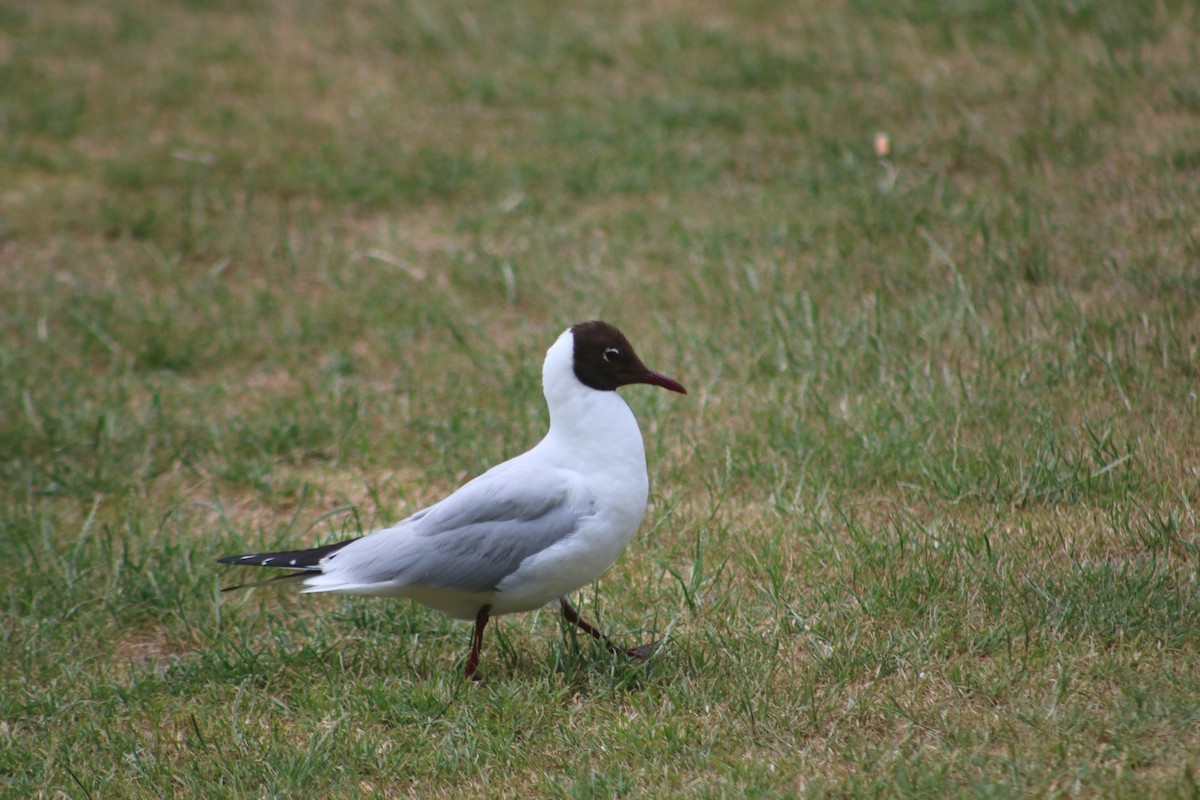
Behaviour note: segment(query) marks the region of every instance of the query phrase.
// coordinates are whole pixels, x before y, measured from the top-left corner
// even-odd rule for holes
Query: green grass
[[[275,3],[48,3],[0,5],[0,622],[0,795],[18,797],[1183,796],[1200,794],[1200,127],[1200,25],[1194,5],[1181,2],[717,3]],[[611,656],[546,612],[504,619],[487,634],[480,686],[460,679],[469,628],[411,604],[266,591],[219,596],[234,575],[214,559],[250,548],[315,544],[393,522],[539,438],[547,422],[539,387],[541,353],[567,324],[599,315],[622,326],[650,365],[684,381],[689,396],[626,389],[647,439],[653,499],[642,530],[618,565],[576,599],[611,634],[631,643],[665,635],[667,646],[644,666]],[[886,159],[872,151],[877,131],[891,137]]]

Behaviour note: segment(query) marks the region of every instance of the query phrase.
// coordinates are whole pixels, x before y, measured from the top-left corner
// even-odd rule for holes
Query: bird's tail
[[[269,584],[299,581],[322,572],[321,560],[332,557],[336,552],[357,539],[357,537],[344,541],[309,549],[228,556],[217,559],[219,563],[279,568],[299,571],[294,573],[276,576],[265,580],[224,587],[223,592]]]

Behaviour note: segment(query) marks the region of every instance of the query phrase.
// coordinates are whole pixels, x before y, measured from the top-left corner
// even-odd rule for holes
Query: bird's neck
[[[585,470],[593,464],[606,470],[628,470],[645,480],[645,456],[641,434],[633,414],[622,398],[614,391],[602,391],[589,388],[578,380],[573,368],[574,340],[569,329],[549,348],[543,368],[543,387],[551,422],[550,429],[541,446],[559,460]]]
[[[643,440],[636,420],[630,408],[615,391],[595,391],[581,386],[579,390],[557,393],[553,397],[547,394],[551,425],[546,438],[547,444],[582,458],[607,464],[609,469],[622,468],[645,470],[645,460]]]

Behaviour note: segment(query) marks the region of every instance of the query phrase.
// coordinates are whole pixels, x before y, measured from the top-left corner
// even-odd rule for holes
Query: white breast
[[[641,524],[648,498],[648,480],[642,436],[632,411],[615,391],[596,391],[585,386],[575,377],[571,360],[571,338],[568,332],[548,352],[543,372],[544,387],[551,418],[550,432],[529,454],[538,461],[578,473],[594,503],[595,513],[582,521],[576,533],[530,558],[500,584],[492,613],[507,613],[538,608],[595,580],[619,557]]]

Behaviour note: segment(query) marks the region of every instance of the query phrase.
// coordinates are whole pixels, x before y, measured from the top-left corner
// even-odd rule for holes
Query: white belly
[[[573,535],[528,559],[514,572],[500,583],[493,602],[493,614],[505,614],[532,610],[553,602],[558,598],[593,582],[617,560],[638,528],[645,510],[643,504],[641,512],[615,523],[596,520],[584,526]]]

